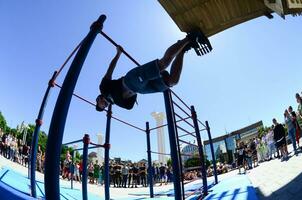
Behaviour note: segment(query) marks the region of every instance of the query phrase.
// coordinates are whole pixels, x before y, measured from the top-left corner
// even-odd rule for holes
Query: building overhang
[[[283,17],[288,14],[301,14],[302,10],[302,2],[300,3],[296,1],[288,0],[172,0],[158,0],[183,33],[184,32],[189,32],[195,30],[200,30],[208,37],[232,27],[258,17],[265,16],[269,18],[273,17],[271,14],[275,12]]]

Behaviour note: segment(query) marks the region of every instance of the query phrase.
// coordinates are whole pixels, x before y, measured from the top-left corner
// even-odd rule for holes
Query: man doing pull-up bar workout
[[[106,73],[101,82],[99,88],[101,93],[96,100],[96,110],[102,111],[110,104],[115,104],[126,109],[132,109],[136,101],[137,93],[144,94],[151,93],[162,92],[177,84],[180,78],[183,64],[184,53],[193,47],[194,49],[198,44],[198,40],[199,34],[189,34],[183,39],[178,41],[167,49],[164,55],[161,59],[157,59],[143,65],[137,67],[131,70],[124,76],[116,80],[112,80],[112,75],[118,60],[123,50],[121,46],[117,46],[117,52],[115,56],[112,60]],[[173,60],[173,62],[169,73],[165,70]]]

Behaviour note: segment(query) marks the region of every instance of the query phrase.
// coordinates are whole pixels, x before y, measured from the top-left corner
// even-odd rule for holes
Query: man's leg
[[[163,57],[158,61],[160,71],[162,71],[166,69],[170,64],[175,57],[181,52],[182,52],[183,48],[190,43],[190,41],[188,37],[187,37],[183,39],[178,41],[167,49]]]

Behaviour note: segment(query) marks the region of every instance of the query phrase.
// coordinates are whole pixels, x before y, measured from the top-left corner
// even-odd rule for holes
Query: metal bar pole
[[[84,141],[81,139],[79,140],[78,140],[66,143],[62,144],[63,145],[67,146],[68,145],[78,143]]]
[[[73,189],[73,185],[74,171],[75,168],[74,161],[76,153],[75,154],[76,150],[73,150],[72,158],[72,162],[71,177],[71,189]]]
[[[45,162],[45,173],[44,177],[45,187],[45,196],[46,200],[60,199],[60,183],[59,179],[60,171],[60,160],[61,148],[66,120],[72,96],[74,89],[82,67],[86,58],[90,48],[97,35],[101,30],[106,17],[105,15],[101,15],[97,21],[93,23],[88,34],[84,40],[75,57],[66,76],[61,90],[57,99],[57,100],[52,117],[48,134],[48,138],[47,142]]]
[[[176,123],[176,119],[175,115],[174,108],[173,104],[171,104],[172,106],[171,108],[173,113],[174,113],[173,117],[175,122],[174,124],[175,126],[175,130],[177,146],[177,150],[179,158],[180,174],[181,184],[182,192],[182,196],[183,194],[182,198],[185,199],[185,194],[184,183],[184,179],[183,168],[181,152],[179,138],[178,130],[177,127],[178,127]],[[171,101],[172,99],[172,94],[171,96]]]
[[[194,106],[191,106],[191,111],[193,123],[195,127],[196,137],[198,145],[199,156],[201,163],[201,169],[203,184],[203,193],[205,197],[208,193],[207,178],[207,176],[205,162],[204,152],[202,143],[201,138],[198,121],[197,120],[197,114],[195,110]]]
[[[213,168],[215,180],[215,184],[219,183],[218,182],[217,174],[216,159],[215,157],[213,144],[211,135],[210,128],[208,122],[209,121],[204,122],[206,123],[206,127],[208,135],[210,147],[212,156]]]
[[[181,177],[180,164],[179,157],[177,149],[176,132],[175,122],[174,120],[172,106],[171,92],[170,90],[166,90],[165,92],[164,90],[164,97],[166,113],[167,117],[168,127],[170,146],[170,149],[172,162],[174,182],[174,190],[175,200],[183,200],[183,193],[181,184],[181,180],[180,175]]]
[[[102,31],[101,30],[101,35],[102,35],[110,42],[115,46],[116,46],[117,48],[118,44],[106,34]],[[122,50],[122,51],[125,55],[126,56],[134,63],[138,66],[140,66],[140,64],[131,56],[123,49]]]
[[[154,197],[153,182],[153,176],[154,176],[152,168],[152,164],[151,149],[150,135],[150,131],[149,122],[146,122],[146,130],[147,146],[147,150],[148,166],[148,181],[150,185],[149,184],[150,194],[150,198],[153,198]]]
[[[83,163],[82,180],[82,199],[84,200],[88,200],[87,187],[87,178],[88,174],[87,170],[88,162],[88,146],[90,142],[90,138],[88,134],[85,134],[83,138]]]
[[[44,95],[41,106],[39,111],[38,116],[35,122],[36,124],[32,139],[31,147],[30,164],[30,175],[31,191],[31,195],[35,198],[37,198],[36,189],[36,175],[35,177],[36,163],[37,152],[38,142],[38,138],[40,130],[41,124],[42,126],[42,121],[46,105],[47,105],[48,98],[50,93],[50,90],[53,86],[53,84],[52,84],[57,73],[56,70],[52,76],[52,77],[48,83],[48,86]]]
[[[109,170],[109,159],[110,141],[110,129],[112,113],[112,105],[110,104],[108,108],[107,115],[106,129],[105,140],[105,147],[104,164],[104,178],[105,188],[104,186],[105,194],[105,200],[110,200],[110,193],[109,186],[110,188]]]

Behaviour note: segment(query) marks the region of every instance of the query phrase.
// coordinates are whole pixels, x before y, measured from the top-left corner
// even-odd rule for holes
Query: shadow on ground
[[[264,196],[264,195],[259,188],[255,188],[258,196],[259,200],[301,200],[302,198],[302,173],[299,174],[299,175],[287,184],[279,189],[275,191],[269,196]],[[280,178],[281,180],[284,175],[282,174],[280,174]],[[302,168],[302,162],[301,164],[301,170]]]

